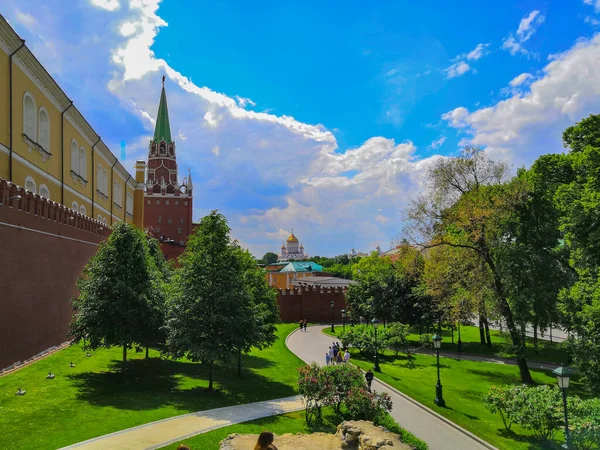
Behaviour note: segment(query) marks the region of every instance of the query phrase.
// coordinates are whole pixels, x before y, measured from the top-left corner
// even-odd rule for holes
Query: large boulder
[[[401,442],[399,436],[373,424],[367,421],[346,421],[338,425],[336,434],[319,433],[307,434],[286,434],[275,437],[274,443],[279,450],[408,450],[412,448]],[[252,450],[259,435],[246,435],[232,434],[221,442],[220,450]]]

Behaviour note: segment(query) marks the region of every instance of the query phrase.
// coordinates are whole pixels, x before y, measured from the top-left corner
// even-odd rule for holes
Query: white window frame
[[[76,140],[74,138],[71,142],[71,171],[78,175],[79,172],[79,146]]]
[[[103,168],[102,171],[102,184],[103,188],[102,191],[107,197],[108,195],[108,180],[106,168]]]
[[[39,188],[38,189],[38,195],[47,199],[50,200],[50,192],[48,188],[45,184],[40,184]]]
[[[32,176],[27,176],[25,179],[24,188],[29,192],[31,192],[35,194],[37,193],[37,185],[35,181]],[[29,184],[29,189],[28,186],[28,182]]]
[[[79,149],[79,153],[78,170],[79,170],[78,174],[85,180],[87,180],[86,169],[87,171],[86,162],[86,154],[85,150],[83,146],[82,145]]]
[[[72,210],[76,212],[80,211],[79,210],[79,206],[77,202],[75,201],[73,201],[71,207]]]
[[[51,153],[50,148],[50,132],[51,128],[50,123],[50,117],[46,109],[43,106],[39,108],[38,115],[38,143],[46,152]],[[43,122],[41,118],[43,113],[46,118],[47,129],[43,129],[42,124]]]
[[[79,211],[81,215],[86,216],[87,211],[86,210],[85,206],[82,204],[81,206],[80,204],[80,208]]]
[[[37,109],[35,99],[31,93],[25,91],[23,98],[22,106],[23,108],[23,133],[30,139],[35,142],[37,142]],[[32,129],[27,128],[27,116],[29,111],[31,111]],[[34,106],[29,110],[26,106],[26,99],[30,99]]]

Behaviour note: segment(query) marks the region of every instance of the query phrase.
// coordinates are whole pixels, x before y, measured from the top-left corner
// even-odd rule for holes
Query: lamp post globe
[[[439,356],[439,352],[441,345],[442,337],[436,333],[432,338],[436,352],[437,362],[437,373],[436,396],[434,402],[436,405],[441,407],[445,407],[445,401],[443,398],[442,386],[440,380],[440,371]]]
[[[335,333],[334,322],[334,308],[335,302],[334,300],[330,300],[331,312],[331,332],[334,333]]]
[[[378,319],[374,318],[371,322],[373,326],[374,330],[375,345],[374,366],[374,370],[377,372],[381,372],[378,359],[378,348],[377,331],[379,322]]]
[[[342,321],[343,325],[343,332],[345,332],[345,321],[347,313],[347,311],[346,309],[342,309],[341,312]]]
[[[562,448],[570,449],[570,437],[568,425],[567,397],[566,392],[570,383],[570,378],[572,374],[572,370],[562,365],[556,369],[552,372],[557,378],[558,385],[561,390],[563,402],[563,407],[565,427],[565,443]]]

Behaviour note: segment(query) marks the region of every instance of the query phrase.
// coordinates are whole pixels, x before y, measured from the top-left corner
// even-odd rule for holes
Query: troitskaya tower
[[[193,187],[191,174],[188,169],[188,176],[179,184],[176,151],[176,146],[171,134],[165,87],[165,76],[163,82],[153,139],[150,141],[148,157],[144,215],[144,226],[148,231],[162,242],[163,251],[168,258],[176,258],[182,253],[189,235],[192,230]]]

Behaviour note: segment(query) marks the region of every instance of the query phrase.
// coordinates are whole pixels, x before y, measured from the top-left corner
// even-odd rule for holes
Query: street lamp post
[[[434,402],[436,405],[441,407],[445,407],[445,401],[442,394],[442,386],[440,380],[440,371],[439,356],[439,352],[441,345],[442,338],[439,334],[435,334],[433,337],[434,346],[436,350],[437,358],[437,373],[436,396]]]
[[[561,365],[561,366],[553,371],[553,373],[557,378],[558,385],[561,390],[562,394],[564,414],[565,430],[565,440],[566,442],[563,446],[563,448],[568,449],[570,448],[570,438],[568,424],[567,399],[566,390],[568,389],[572,372],[570,369]]]
[[[334,324],[334,307],[335,303],[334,300],[332,300],[330,301],[331,311],[331,332],[334,333],[335,333]]]
[[[347,313],[346,309],[342,309],[341,312],[342,319],[343,325],[343,331],[345,334],[345,320]]]
[[[377,372],[381,372],[378,359],[378,347],[377,334],[377,330],[379,322],[375,317],[371,322],[374,328],[375,345],[374,366],[374,370]]]

